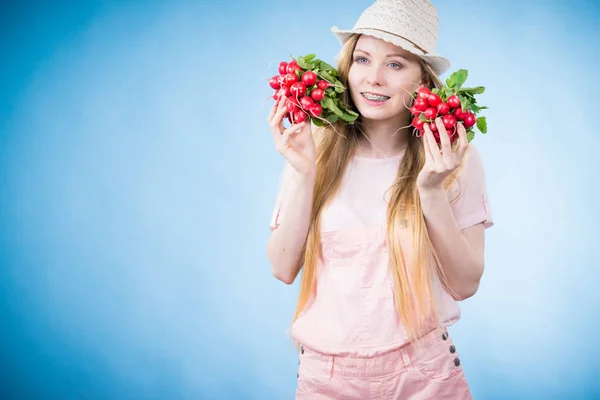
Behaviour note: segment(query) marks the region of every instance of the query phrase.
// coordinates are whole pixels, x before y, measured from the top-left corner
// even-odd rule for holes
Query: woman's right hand
[[[285,157],[291,166],[297,171],[302,174],[314,174],[316,167],[316,147],[314,142],[310,120],[285,128],[283,121],[287,112],[286,103],[286,97],[282,96],[280,100],[277,100],[270,113],[268,119],[271,131],[273,135],[276,150]]]

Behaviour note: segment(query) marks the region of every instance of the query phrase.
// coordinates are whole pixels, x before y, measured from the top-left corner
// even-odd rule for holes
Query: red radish
[[[274,92],[273,97],[281,106],[285,105],[284,117],[294,124],[303,121],[314,122],[320,126],[324,124],[332,125],[333,117],[347,125],[351,124],[360,116],[357,112],[348,108],[341,100],[346,96],[344,92],[349,88],[342,87],[340,72],[318,59],[314,53],[297,58],[291,57],[290,59],[278,62],[277,69],[279,73],[275,76],[266,78]],[[319,78],[320,73],[328,78]],[[331,91],[330,87],[336,89]]]
[[[289,97],[286,101],[286,106],[287,110],[291,113],[293,113],[299,109],[298,103],[297,102],[293,97]]]
[[[451,140],[452,143],[458,136],[457,133],[455,136],[456,130],[456,128],[454,127],[449,127],[451,128],[446,128],[447,134],[447,135]]]
[[[317,117],[321,115],[323,110],[322,109],[321,105],[317,103],[314,103],[309,109],[309,113],[313,116]]]
[[[419,116],[422,112],[421,110],[417,110],[414,106],[410,108],[410,111],[412,115]]]
[[[292,84],[290,88],[290,91],[293,96],[297,98],[304,96],[306,92],[306,87],[304,83],[300,82],[295,82],[297,83]]]
[[[313,86],[317,81],[317,77],[315,73],[311,71],[307,71],[303,73],[302,78],[302,82],[308,87]]]
[[[303,96],[305,97],[301,97],[299,101],[302,108],[306,110],[309,110],[312,105],[315,104],[313,100],[309,97],[307,96]]]
[[[432,107],[428,107],[424,112],[424,115],[426,119],[432,120],[436,117],[437,113],[436,109]]]
[[[450,106],[445,102],[441,102],[437,107],[437,111],[439,115],[444,115],[448,114],[450,110]]]
[[[286,94],[286,86],[284,86],[284,87],[280,89],[274,94],[273,98],[277,100],[282,97],[286,97],[289,96],[289,93]],[[289,88],[288,89],[289,91]]]
[[[299,81],[299,79],[295,74],[289,73],[285,75],[283,79],[283,84],[289,86],[290,86],[294,83],[295,83]]]
[[[420,98],[428,99],[429,94],[431,94],[430,90],[426,87],[421,87],[417,92],[417,97]]]
[[[422,98],[419,98],[415,99],[413,107],[417,110],[421,111],[425,111],[429,106],[429,105],[426,99]]]
[[[324,91],[326,89],[330,86],[329,82],[325,80],[319,80],[317,83],[318,88]]]
[[[457,95],[453,95],[449,97],[447,101],[448,105],[452,108],[456,108],[460,107],[460,100]]]
[[[457,121],[455,117],[452,115],[445,115],[442,117],[442,121],[444,125],[447,129],[452,128],[456,125]]]
[[[440,134],[439,131],[432,131],[434,137],[437,143],[440,143],[441,142],[440,138]]]
[[[269,79],[269,85],[274,89],[280,89],[281,85],[281,83],[277,76],[276,76]]]
[[[418,116],[415,116],[413,120],[411,124],[411,125],[420,130],[422,130],[425,123],[425,122],[420,120]]]
[[[469,111],[465,117],[464,120],[464,126],[466,129],[470,128],[476,124],[476,119],[475,115],[471,112]]]
[[[430,106],[433,107],[437,107],[442,102],[440,97],[436,94],[432,93],[428,96],[427,100]]]
[[[296,124],[306,121],[307,117],[307,115],[304,111],[300,110],[294,112],[293,115],[294,120]]]
[[[483,93],[485,87],[468,88],[461,88],[467,77],[467,71],[462,69],[453,73],[447,82],[454,82],[453,87],[445,86],[435,89],[430,89],[420,86],[413,95],[413,103],[410,111],[412,120],[411,125],[420,130],[429,127],[438,140],[440,131],[446,132],[450,138],[451,142],[455,143],[458,138],[458,121],[462,122],[461,128],[466,128],[469,141],[473,139],[475,124],[482,133],[487,133],[486,117],[478,117],[479,110],[488,108],[479,106],[475,100],[474,95]],[[463,109],[460,102],[467,102],[476,113],[468,109]],[[441,117],[440,125],[436,125],[434,119]],[[426,121],[427,125],[423,125],[419,117]]]
[[[293,61],[289,63],[287,67],[287,73],[290,74],[290,73],[296,75],[296,73],[295,71],[297,70],[302,72],[302,68],[294,61]]]
[[[280,63],[278,69],[280,75],[284,75],[287,73],[287,69],[288,63],[284,61],[283,61],[281,62]]]
[[[324,92],[322,89],[316,88],[317,89],[313,89],[310,95],[312,99],[316,102],[320,102],[324,97]]]
[[[466,113],[460,108],[458,108],[454,110],[453,114],[457,119],[458,120],[462,121],[466,117]]]

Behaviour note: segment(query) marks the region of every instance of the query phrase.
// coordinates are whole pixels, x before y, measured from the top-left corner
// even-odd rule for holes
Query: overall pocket
[[[465,374],[460,364],[460,359],[456,348],[446,331],[438,333],[436,330],[437,338],[425,349],[411,356],[411,362],[413,366],[413,370],[422,377],[432,382],[443,383],[457,379]]]
[[[330,382],[330,376],[326,372],[326,363],[315,358],[317,354],[312,354],[311,358],[306,356],[304,347],[302,347],[301,351],[297,377],[298,378],[296,395],[300,395],[315,394],[327,384]]]

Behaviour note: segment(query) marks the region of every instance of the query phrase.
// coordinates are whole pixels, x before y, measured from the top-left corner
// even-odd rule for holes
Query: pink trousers
[[[472,398],[456,349],[447,331],[435,330],[421,338],[419,347],[412,344],[386,354],[369,358],[351,358],[320,354],[305,347],[301,348],[296,399],[322,400],[326,399],[363,400],[463,400]]]

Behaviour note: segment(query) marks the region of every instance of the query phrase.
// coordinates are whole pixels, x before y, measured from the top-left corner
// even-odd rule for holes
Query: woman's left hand
[[[441,144],[441,151],[428,124],[425,124],[424,145],[426,160],[424,165],[417,178],[417,186],[420,191],[434,190],[443,189],[443,181],[462,163],[468,144],[465,128],[461,122],[457,122],[456,129],[459,135],[458,142],[458,146],[453,150],[445,127],[440,117],[434,119],[439,133]]]

